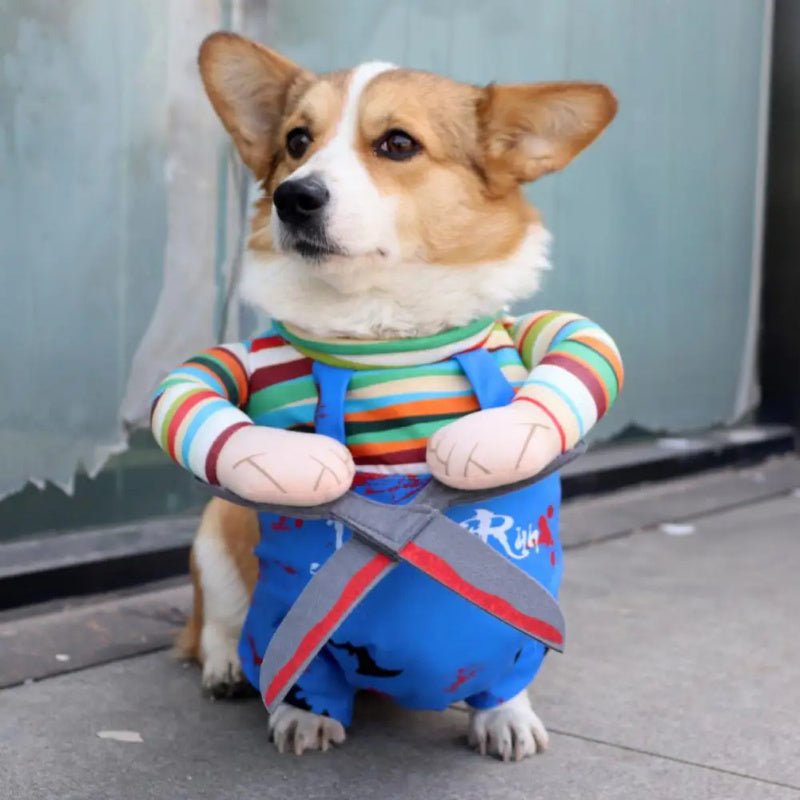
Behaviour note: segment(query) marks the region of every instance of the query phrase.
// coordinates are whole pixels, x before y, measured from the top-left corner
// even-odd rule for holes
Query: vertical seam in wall
[[[257,196],[256,185],[248,168],[244,166],[231,144],[229,151],[235,169],[231,169],[234,179],[238,205],[236,209],[240,222],[240,227],[236,251],[233,256],[226,308],[226,331],[235,332],[239,339],[243,334],[250,335],[265,322],[253,308],[241,302],[239,296],[239,286],[244,265],[244,257],[249,236],[249,217],[251,207]],[[278,25],[277,14],[270,0],[233,0],[233,30],[262,42],[271,42],[278,38],[274,29]]]
[[[130,362],[128,357],[127,332],[128,258],[130,242],[130,206],[130,165],[124,152],[130,142],[131,124],[128,92],[134,90],[130,87],[124,86],[119,89],[119,104],[118,111],[122,145],[119,157],[122,161],[120,173],[120,185],[121,223],[119,227],[117,243],[117,272],[115,284],[117,312],[116,401],[118,409],[125,392],[127,376],[130,368]],[[126,5],[121,3],[119,7],[123,23],[121,27],[117,26],[115,33],[115,51],[118,61],[119,78],[127,79],[130,60],[126,31],[128,31]],[[115,487],[117,494],[122,491],[124,478],[122,468],[118,465],[114,470]],[[122,439],[127,450],[127,435]]]
[[[755,196],[753,226],[753,240],[751,256],[751,270],[750,293],[745,344],[732,418],[728,422],[733,422],[749,411],[759,398],[760,386],[756,385],[758,361],[758,339],[763,277],[763,259],[769,124],[769,110],[774,9],[774,0],[764,0],[764,11],[762,35],[762,51],[759,96],[755,183]]]
[[[220,268],[222,272],[218,285],[221,292],[218,304],[219,313],[215,322],[219,342],[240,337],[242,329],[246,327],[243,323],[243,309],[239,301],[239,288],[249,231],[250,190],[253,179],[247,167],[243,164],[230,140],[226,140],[223,151],[226,187],[224,198],[220,198],[219,224],[225,227],[226,241]],[[223,27],[261,41],[271,41],[267,32],[267,20],[271,17],[269,0],[223,0]],[[236,233],[230,235],[232,228]]]
[[[227,139],[219,146],[217,158],[216,213],[216,224],[214,266],[214,289],[215,295],[213,327],[218,343],[224,336],[227,315],[226,300],[228,294],[226,262],[228,258],[227,224],[228,220],[228,185],[229,143]],[[235,11],[232,0],[220,0],[220,27],[225,30],[232,30]]]
[[[228,194],[228,142],[220,144],[217,155],[216,218],[215,248],[214,259],[214,292],[215,296],[213,328],[218,342],[224,334],[225,320],[226,316],[225,303],[227,292],[225,267],[228,247],[227,234]]]

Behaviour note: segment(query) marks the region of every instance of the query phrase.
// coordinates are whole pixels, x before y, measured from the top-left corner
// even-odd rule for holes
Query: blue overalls
[[[491,708],[515,696],[533,680],[546,654],[546,647],[504,624],[404,562],[381,580],[353,611],[311,663],[286,698],[286,703],[337,719],[345,726],[350,724],[355,690],[371,690],[389,696],[407,708],[441,710],[460,699],[477,709]],[[252,686],[258,688],[260,661],[275,630],[312,575],[351,534],[340,523],[322,520],[301,520],[260,512],[261,540],[255,551],[259,561],[259,576],[238,647],[243,669]],[[491,500],[451,508],[445,514],[507,557],[557,596],[562,574],[562,554],[558,536],[560,481],[557,472],[528,487]],[[319,394],[314,430],[344,442],[344,401],[352,371],[315,362],[313,370]],[[455,355],[483,409],[507,405],[515,393],[488,350],[480,349]],[[369,475],[358,475],[352,490],[378,502],[407,504],[428,482],[430,475]]]

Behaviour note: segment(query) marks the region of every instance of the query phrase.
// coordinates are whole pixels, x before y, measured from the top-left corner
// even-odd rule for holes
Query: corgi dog
[[[613,402],[622,386],[622,367],[616,345],[600,327],[577,314],[542,310],[513,320],[501,310],[534,294],[548,265],[549,235],[522,186],[564,166],[598,137],[616,114],[616,98],[604,84],[581,82],[475,86],[377,61],[327,74],[315,74],[270,49],[233,33],[219,32],[204,40],[199,53],[200,74],[212,105],[259,185],[242,282],[243,297],[275,321],[269,330],[245,342],[221,345],[185,362],[163,381],[153,406],[152,429],[159,443],[179,464],[251,501],[301,507],[331,501],[351,489],[392,502],[411,495],[432,476],[460,490],[501,486],[532,477],[586,434]],[[374,689],[411,708],[444,708],[461,699],[470,707],[469,741],[477,750],[512,761],[545,749],[548,735],[526,692],[545,655],[544,649],[403,564],[366,597],[268,720],[277,749],[299,753],[344,742],[355,690]],[[205,509],[191,552],[194,610],[176,645],[180,654],[201,662],[204,688],[216,696],[230,696],[258,683],[258,665],[277,623],[316,570],[350,534],[330,521],[311,522],[264,514],[214,498]],[[458,522],[557,593],[562,570],[557,535],[559,486],[556,474],[532,486],[533,493],[464,511]],[[508,390],[512,402],[485,403],[487,385]],[[338,439],[319,423],[330,414],[341,416]]]

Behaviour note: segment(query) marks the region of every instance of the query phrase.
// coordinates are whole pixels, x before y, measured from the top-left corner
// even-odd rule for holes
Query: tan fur
[[[201,75],[209,98],[215,110],[233,139],[244,161],[260,179],[268,172],[271,157],[276,145],[275,136],[277,126],[284,115],[287,104],[305,90],[312,79],[312,75],[284,57],[252,41],[231,33],[219,32],[208,37],[201,46],[198,59]]]
[[[375,182],[384,194],[399,197],[398,230],[405,258],[450,264],[468,264],[503,259],[517,248],[530,223],[538,221],[538,215],[519,190],[492,196],[481,165],[483,159],[476,113],[484,91],[437,76],[412,70],[395,70],[375,78],[365,92],[360,105],[364,109],[360,127],[359,151]],[[273,159],[272,170],[263,182],[264,194],[257,202],[251,225],[252,235],[249,245],[253,250],[272,250],[270,225],[273,191],[288,174],[329,141],[338,122],[350,73],[335,73],[313,82],[281,128],[280,141],[291,128],[307,124],[315,139],[304,158],[295,162],[282,151]],[[421,156],[401,165],[375,156],[372,144],[391,127],[406,130],[424,146]]]
[[[248,594],[252,594],[258,574],[258,563],[253,551],[259,540],[259,530],[256,512],[214,497],[207,505],[202,516],[196,539],[204,535],[218,539],[236,565],[240,576],[247,589]],[[175,652],[180,657],[203,662],[200,640],[203,624],[203,602],[202,575],[193,549],[190,559],[190,569],[194,594],[192,616],[178,636],[175,645]]]
[[[189,566],[193,592],[193,603],[192,612],[186,624],[176,638],[173,649],[173,654],[178,658],[201,662],[200,639],[203,622],[203,599],[202,582],[197,565],[194,549],[190,553]]]
[[[366,89],[362,98],[361,139],[359,143],[362,158],[375,182],[384,194],[396,196],[398,200],[398,228],[405,258],[452,265],[502,260],[517,248],[525,232],[537,216],[520,191],[509,191],[500,196],[490,196],[483,166],[477,111],[483,90],[434,75],[410,70],[396,70],[377,76]],[[401,164],[375,156],[372,145],[387,129],[398,128],[410,133],[424,148],[420,155]]]
[[[547,173],[562,169],[600,134],[616,115],[617,101],[611,90],[600,84],[579,82],[508,86],[490,86],[485,90],[478,110],[486,169],[493,191],[500,193],[511,190],[520,183],[533,181]]]

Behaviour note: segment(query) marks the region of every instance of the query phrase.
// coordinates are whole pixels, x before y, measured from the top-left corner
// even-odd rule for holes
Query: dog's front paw
[[[335,719],[281,703],[269,719],[269,730],[277,750],[281,753],[292,751],[298,756],[307,750],[318,750],[327,751],[332,743],[339,745],[345,741],[346,735],[344,727]]]
[[[523,692],[510,700],[494,708],[486,710],[473,710],[470,717],[469,730],[469,743],[483,755],[497,755],[504,761],[518,761],[545,750],[548,744],[548,734],[543,724],[532,708],[526,692]]]

